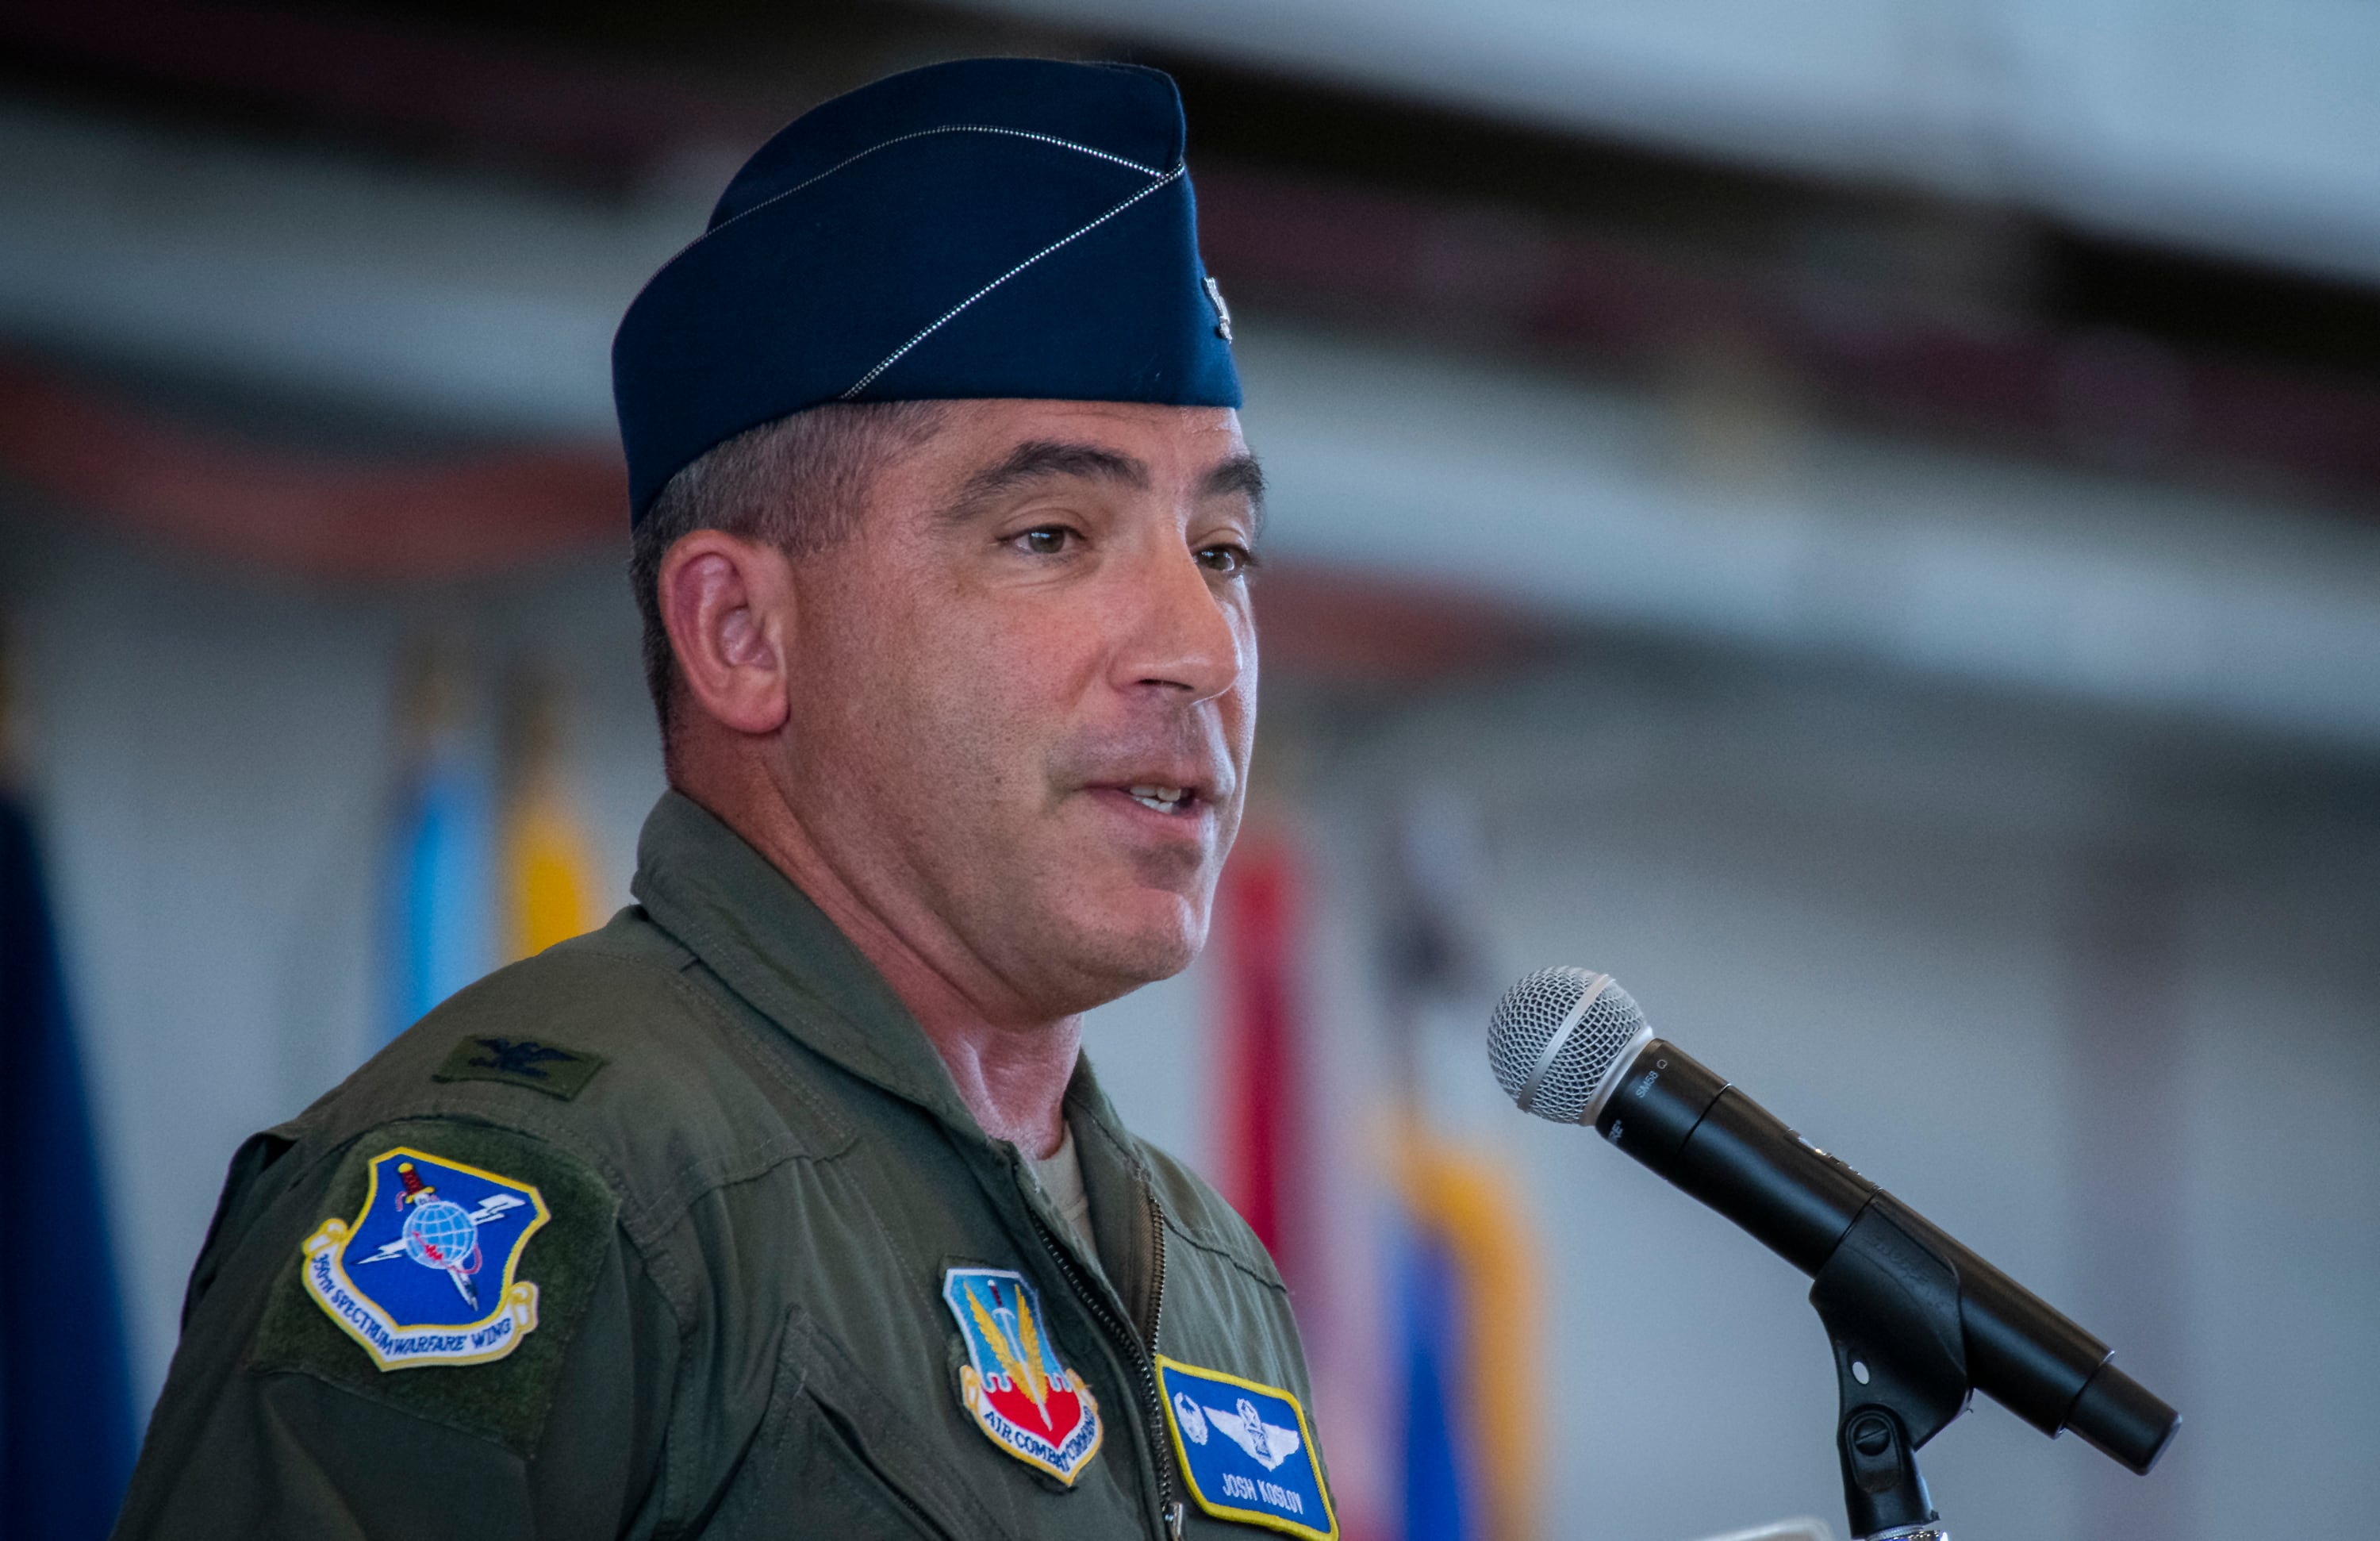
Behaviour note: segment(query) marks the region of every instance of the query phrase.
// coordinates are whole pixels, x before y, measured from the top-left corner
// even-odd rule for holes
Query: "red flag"
[[[1244,832],[1222,876],[1217,908],[1223,930],[1226,1048],[1223,1093],[1224,1139],[1220,1166],[1223,1192],[1267,1246],[1293,1290],[1304,1281],[1304,1239],[1307,1216],[1304,1159],[1302,1037],[1295,978],[1299,899],[1289,846],[1268,832]]]

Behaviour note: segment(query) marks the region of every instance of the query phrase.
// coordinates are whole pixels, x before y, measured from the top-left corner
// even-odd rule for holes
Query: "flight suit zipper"
[[[1145,1341],[1148,1352],[1152,1357],[1159,1350],[1166,1281],[1166,1248],[1162,1210],[1153,1194],[1148,1195],[1151,1232],[1153,1280],[1148,1329]],[[1172,1496],[1171,1478],[1172,1446],[1165,1436],[1165,1412],[1152,1361],[1148,1372],[1159,1415],[1155,1436],[1167,1475],[1163,1486],[1167,1499],[1163,1511],[1172,1541],[1182,1541],[1185,1519],[1185,1505]]]
[[[1177,1477],[1172,1453],[1165,1436],[1166,1426],[1163,1401],[1152,1357],[1162,1316],[1164,1287],[1164,1246],[1161,1212],[1153,1195],[1148,1197],[1152,1222],[1154,1278],[1148,1337],[1146,1345],[1107,1304],[1066,1250],[1037,1215],[1033,1223],[1046,1251],[1077,1299],[1087,1305],[1112,1343],[1123,1350],[1136,1373],[1143,1411],[1148,1421],[1150,1447],[1155,1459],[1160,1522],[1171,1541],[1180,1541],[1187,1514],[1177,1496]]]

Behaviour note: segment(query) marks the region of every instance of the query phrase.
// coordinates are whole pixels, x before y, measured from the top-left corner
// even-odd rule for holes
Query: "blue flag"
[[[495,807],[487,770],[459,741],[450,738],[432,744],[405,793],[392,838],[383,947],[387,997],[375,1046],[392,1039],[456,991],[485,975],[496,963],[493,898],[496,831]]]
[[[1467,1370],[1459,1341],[1465,1304],[1459,1298],[1464,1284],[1458,1263],[1440,1238],[1415,1226],[1402,1237],[1399,1316],[1404,1384],[1402,1445],[1404,1541],[1476,1541],[1478,1500],[1470,1437],[1474,1432],[1466,1391]]]
[[[14,801],[0,796],[0,1171],[6,1172],[19,1256],[0,1271],[0,1537],[66,1541],[103,1537],[112,1525],[133,1464],[136,1444],[128,1361],[97,1152],[61,978],[52,919],[30,823]]]

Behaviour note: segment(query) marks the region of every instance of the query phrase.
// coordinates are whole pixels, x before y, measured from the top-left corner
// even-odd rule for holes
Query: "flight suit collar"
[[[860,1077],[928,1110],[953,1127],[985,1139],[936,1050],[876,968],[792,880],[718,817],[674,789],[663,793],[643,825],[632,892],[656,922],[682,941],[734,990],[802,1044]]]
[[[1007,1174],[988,1187],[1001,1203],[1021,1202],[1038,1215],[1045,1230],[1113,1292],[1145,1339],[1157,1322],[1161,1294],[1161,1244],[1149,1170],[1084,1058],[1079,1058],[1064,1098],[1089,1201],[1097,1256],[1087,1256],[1011,1147],[990,1139],[963,1102],[941,1058],[877,969],[786,875],[720,819],[678,791],[664,792],[642,828],[632,892],[656,923],[676,937],[735,991],[795,1040],[860,1077],[924,1108]]]
[[[1087,1055],[1080,1056],[1064,1100],[1065,1116],[1074,1131],[1099,1265],[1148,1349],[1154,1353],[1161,1303],[1162,1225],[1147,1161],[1097,1082]]]

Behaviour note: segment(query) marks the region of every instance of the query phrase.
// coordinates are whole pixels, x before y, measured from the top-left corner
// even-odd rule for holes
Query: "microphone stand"
[[[1914,1452],[1963,1411],[1973,1397],[1960,1309],[1960,1279],[1955,1266],[1923,1239],[1923,1223],[1902,1225],[1899,1202],[1879,1191],[1816,1275],[1809,1296],[1829,1335],[1839,1377],[1840,1411],[1837,1432],[1850,1532],[1859,1541],[1949,1541],[1915,1462]]]

